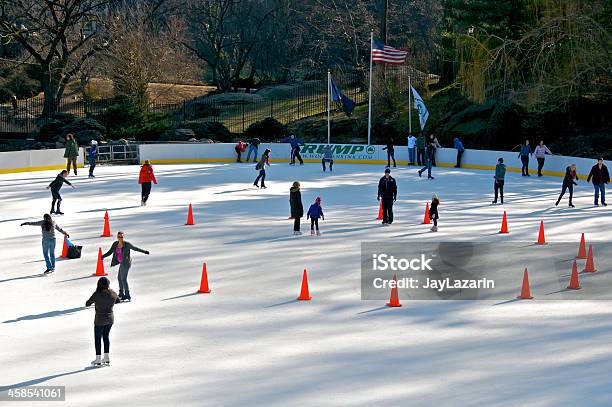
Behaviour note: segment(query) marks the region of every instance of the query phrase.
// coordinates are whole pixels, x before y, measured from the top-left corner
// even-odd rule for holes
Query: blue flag
[[[343,94],[335,82],[332,77],[331,82],[331,97],[332,101],[337,102],[342,104],[343,110],[349,118],[353,111],[355,106],[355,102]]]
[[[429,113],[425,105],[423,100],[416,90],[412,86],[412,91],[414,98],[414,103],[415,107],[418,111],[420,125],[422,130],[423,129],[429,116]]]

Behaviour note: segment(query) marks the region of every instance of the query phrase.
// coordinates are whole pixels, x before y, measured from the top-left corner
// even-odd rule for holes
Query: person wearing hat
[[[93,178],[95,177],[93,173],[96,165],[96,162],[98,154],[98,142],[95,140],[91,140],[89,149],[88,150],[89,173],[89,178]]]
[[[291,216],[294,220],[294,235],[301,235],[300,226],[300,221],[303,216],[303,205],[301,200],[300,183],[295,181],[290,189],[290,204]]]
[[[316,196],[315,202],[310,207],[307,213],[307,219],[310,218],[311,222],[311,235],[315,235],[315,226],[316,228],[316,235],[318,236],[322,235],[320,234],[318,221],[320,217],[324,221],[324,216],[323,211],[321,205],[321,198]]]
[[[396,200],[397,196],[397,186],[396,181],[390,174],[390,168],[385,168],[385,175],[379,180],[378,189],[377,200],[382,200],[383,218],[382,225],[390,225],[393,221],[393,212],[392,210],[393,204]]]
[[[497,204],[498,194],[501,200],[501,204],[503,205],[504,198],[503,194],[504,182],[506,170],[506,166],[503,162],[503,158],[500,157],[498,160],[498,163],[495,168],[494,183],[494,199],[491,204]]]
[[[438,207],[440,203],[439,199],[435,193],[432,196],[432,201],[430,205],[429,212],[429,216],[432,221],[433,221],[433,225],[430,230],[433,232],[437,232],[438,230],[438,220],[439,218]]]

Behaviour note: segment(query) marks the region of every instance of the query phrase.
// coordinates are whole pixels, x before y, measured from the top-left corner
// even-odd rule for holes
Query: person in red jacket
[[[235,150],[237,154],[237,158],[236,162],[242,163],[241,157],[243,152],[244,153],[246,149],[247,144],[243,141],[241,140],[236,144],[235,149]]]
[[[139,179],[139,184],[141,184],[142,191],[141,194],[141,206],[146,206],[147,201],[149,197],[151,190],[151,182],[157,184],[153,169],[148,159],[145,161],[140,170]]]

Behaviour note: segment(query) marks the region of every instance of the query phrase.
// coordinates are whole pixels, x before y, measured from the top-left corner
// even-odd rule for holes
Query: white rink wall
[[[66,158],[64,158],[64,149],[49,149],[45,150],[29,150],[10,152],[0,152],[0,173],[24,172],[46,170],[61,169],[66,167]],[[84,155],[82,147],[80,153],[77,159],[77,165],[82,168],[84,164]]]

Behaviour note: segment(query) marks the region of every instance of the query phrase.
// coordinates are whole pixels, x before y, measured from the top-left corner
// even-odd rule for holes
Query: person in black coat
[[[59,192],[64,183],[74,188],[76,188],[66,179],[68,176],[68,171],[66,170],[61,171],[56,177],[46,188],[51,190],[52,196],[52,205],[51,209],[50,214],[56,214],[63,215],[60,209],[62,198]],[[54,208],[57,201],[57,209]]]
[[[610,180],[610,176],[607,168],[604,164],[603,158],[599,158],[597,164],[593,166],[587,178],[587,183],[592,180],[593,186],[595,191],[594,198],[594,205],[598,207],[598,203],[600,192],[601,194],[601,203],[603,206],[607,206],[605,199],[605,186]]]
[[[566,173],[563,182],[562,187],[562,191],[557,200],[555,206],[559,204],[566,191],[569,190],[569,207],[574,207],[572,202],[573,194],[573,189],[574,185],[578,185],[576,181],[578,178],[576,171],[576,165],[572,164],[566,168]]]
[[[300,188],[300,182],[295,181],[290,189],[290,202],[291,216],[294,220],[294,235],[301,235],[300,226],[300,220],[304,213],[303,204],[302,204]]]
[[[390,176],[390,168],[385,168],[385,175],[380,180],[378,186],[378,190],[377,201],[382,199],[383,217],[382,225],[390,225],[393,221],[393,212],[392,210],[393,204],[396,200],[397,196],[397,187],[396,180]]]
[[[388,160],[387,167],[390,167],[390,161],[392,158],[393,162],[393,167],[396,167],[396,161],[394,155],[394,141],[393,137],[390,137],[387,142],[386,147],[383,148],[383,150],[387,150],[387,156]]]

